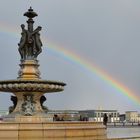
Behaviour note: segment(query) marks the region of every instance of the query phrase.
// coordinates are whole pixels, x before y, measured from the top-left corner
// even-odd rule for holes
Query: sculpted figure
[[[39,31],[41,31],[42,27],[38,26],[38,28],[36,30],[36,34],[34,36],[35,40],[35,44],[36,48],[35,46],[36,50],[36,53],[34,54],[35,56],[36,59],[38,55],[42,52],[42,48],[40,47],[42,47],[42,43],[40,38],[40,34]]]
[[[27,37],[27,29],[26,31],[25,26],[23,23],[21,26],[22,31],[21,36],[20,43],[18,44],[19,48],[20,49],[18,49],[21,56],[21,58],[22,60],[26,58],[26,55],[27,51],[26,53],[27,49],[26,45]]]
[[[21,56],[21,60],[36,60],[38,55],[42,52],[42,43],[40,37],[39,31],[41,31],[42,27],[38,26],[34,31],[33,25],[34,23],[33,18],[37,16],[38,16],[37,13],[36,14],[30,6],[30,8],[25,14],[24,12],[24,17],[25,15],[28,19],[27,21],[27,25],[28,29],[26,31],[25,26],[23,23],[21,26],[22,31],[21,36],[20,42],[18,43],[19,49],[18,49]]]
[[[42,28],[39,26],[32,32],[33,33],[28,32],[28,39],[29,53],[33,59],[36,59],[39,54],[41,53],[42,49],[41,50],[42,43],[40,39],[40,37],[39,30],[40,32]]]
[[[19,47],[19,52],[21,56],[21,60],[36,59],[38,55],[42,52],[42,43],[40,39],[40,37],[39,30],[40,32],[42,28],[39,26],[33,31],[31,32],[25,29],[25,25],[23,23],[21,26],[22,30],[20,42],[18,45]]]

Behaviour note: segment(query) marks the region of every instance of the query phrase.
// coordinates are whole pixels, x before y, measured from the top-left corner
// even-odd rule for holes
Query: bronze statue
[[[28,30],[25,29],[25,25],[23,23],[21,26],[22,31],[21,36],[20,43],[18,44],[19,48],[20,49],[18,49],[21,56],[21,60],[36,60],[38,55],[42,52],[42,43],[40,37],[39,31],[41,31],[42,27],[38,26],[34,31],[33,28],[33,24],[34,22],[32,18],[38,15],[34,12],[33,11],[33,10],[30,6],[30,8],[24,15],[28,17],[29,19],[27,21],[28,26]]]

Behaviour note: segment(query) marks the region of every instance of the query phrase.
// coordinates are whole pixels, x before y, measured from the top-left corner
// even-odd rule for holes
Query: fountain
[[[46,93],[50,93],[63,91],[66,84],[62,82],[54,81],[42,80],[40,76],[40,72],[38,68],[39,66],[39,62],[37,59],[38,55],[42,52],[42,43],[40,37],[40,32],[42,28],[39,25],[35,30],[33,26],[34,23],[33,18],[37,16],[37,12],[36,14],[31,7],[23,14],[28,18],[27,23],[27,30],[24,24],[21,25],[22,32],[20,41],[18,45],[19,46],[18,50],[20,54],[21,58],[20,62],[20,68],[17,79],[13,80],[0,81],[0,91],[5,92],[10,92],[15,95],[10,97],[13,102],[13,106],[9,107],[9,113],[0,124],[0,140],[41,140],[49,139],[50,140],[58,139],[63,140],[65,139],[70,140],[102,139],[106,139],[106,134],[105,127],[101,123],[93,122],[77,122],[63,121],[59,122],[53,121],[48,121],[47,116],[47,108],[43,104],[46,99],[44,95]]]

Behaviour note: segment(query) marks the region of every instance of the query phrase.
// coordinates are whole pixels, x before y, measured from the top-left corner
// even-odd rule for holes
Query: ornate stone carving
[[[29,80],[28,81],[22,80],[14,80],[12,81],[0,81],[0,91],[9,92],[45,92],[43,93],[48,92],[56,92],[63,91],[65,84],[61,82],[51,81],[35,80],[37,81]]]
[[[46,97],[43,95],[42,97],[41,95],[40,102],[41,106],[44,111],[47,112],[48,110],[48,108],[42,104],[46,101]]]
[[[25,95],[24,96],[24,103],[22,105],[22,111],[25,116],[32,116],[34,114],[35,110],[35,102],[33,100],[33,95],[31,94],[27,94]]]
[[[13,102],[13,106],[10,106],[9,109],[9,113],[12,113],[14,110],[17,104],[17,97],[15,96],[11,96],[11,101]]]

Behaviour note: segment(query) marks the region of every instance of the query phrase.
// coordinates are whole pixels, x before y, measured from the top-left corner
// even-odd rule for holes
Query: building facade
[[[119,122],[120,121],[119,114],[117,110],[82,110],[84,111],[79,111],[79,112],[81,115],[86,114],[86,117],[87,115],[90,121],[103,122],[103,118],[105,113],[107,114],[108,118],[108,122]]]
[[[126,117],[126,121],[129,122],[140,122],[140,114],[136,111],[129,111],[125,112]]]
[[[54,116],[58,115],[56,116],[58,116],[58,120],[61,121],[79,121],[80,119],[80,115],[78,111],[76,110],[50,110],[48,111],[46,116],[47,116],[49,121],[53,121]]]

